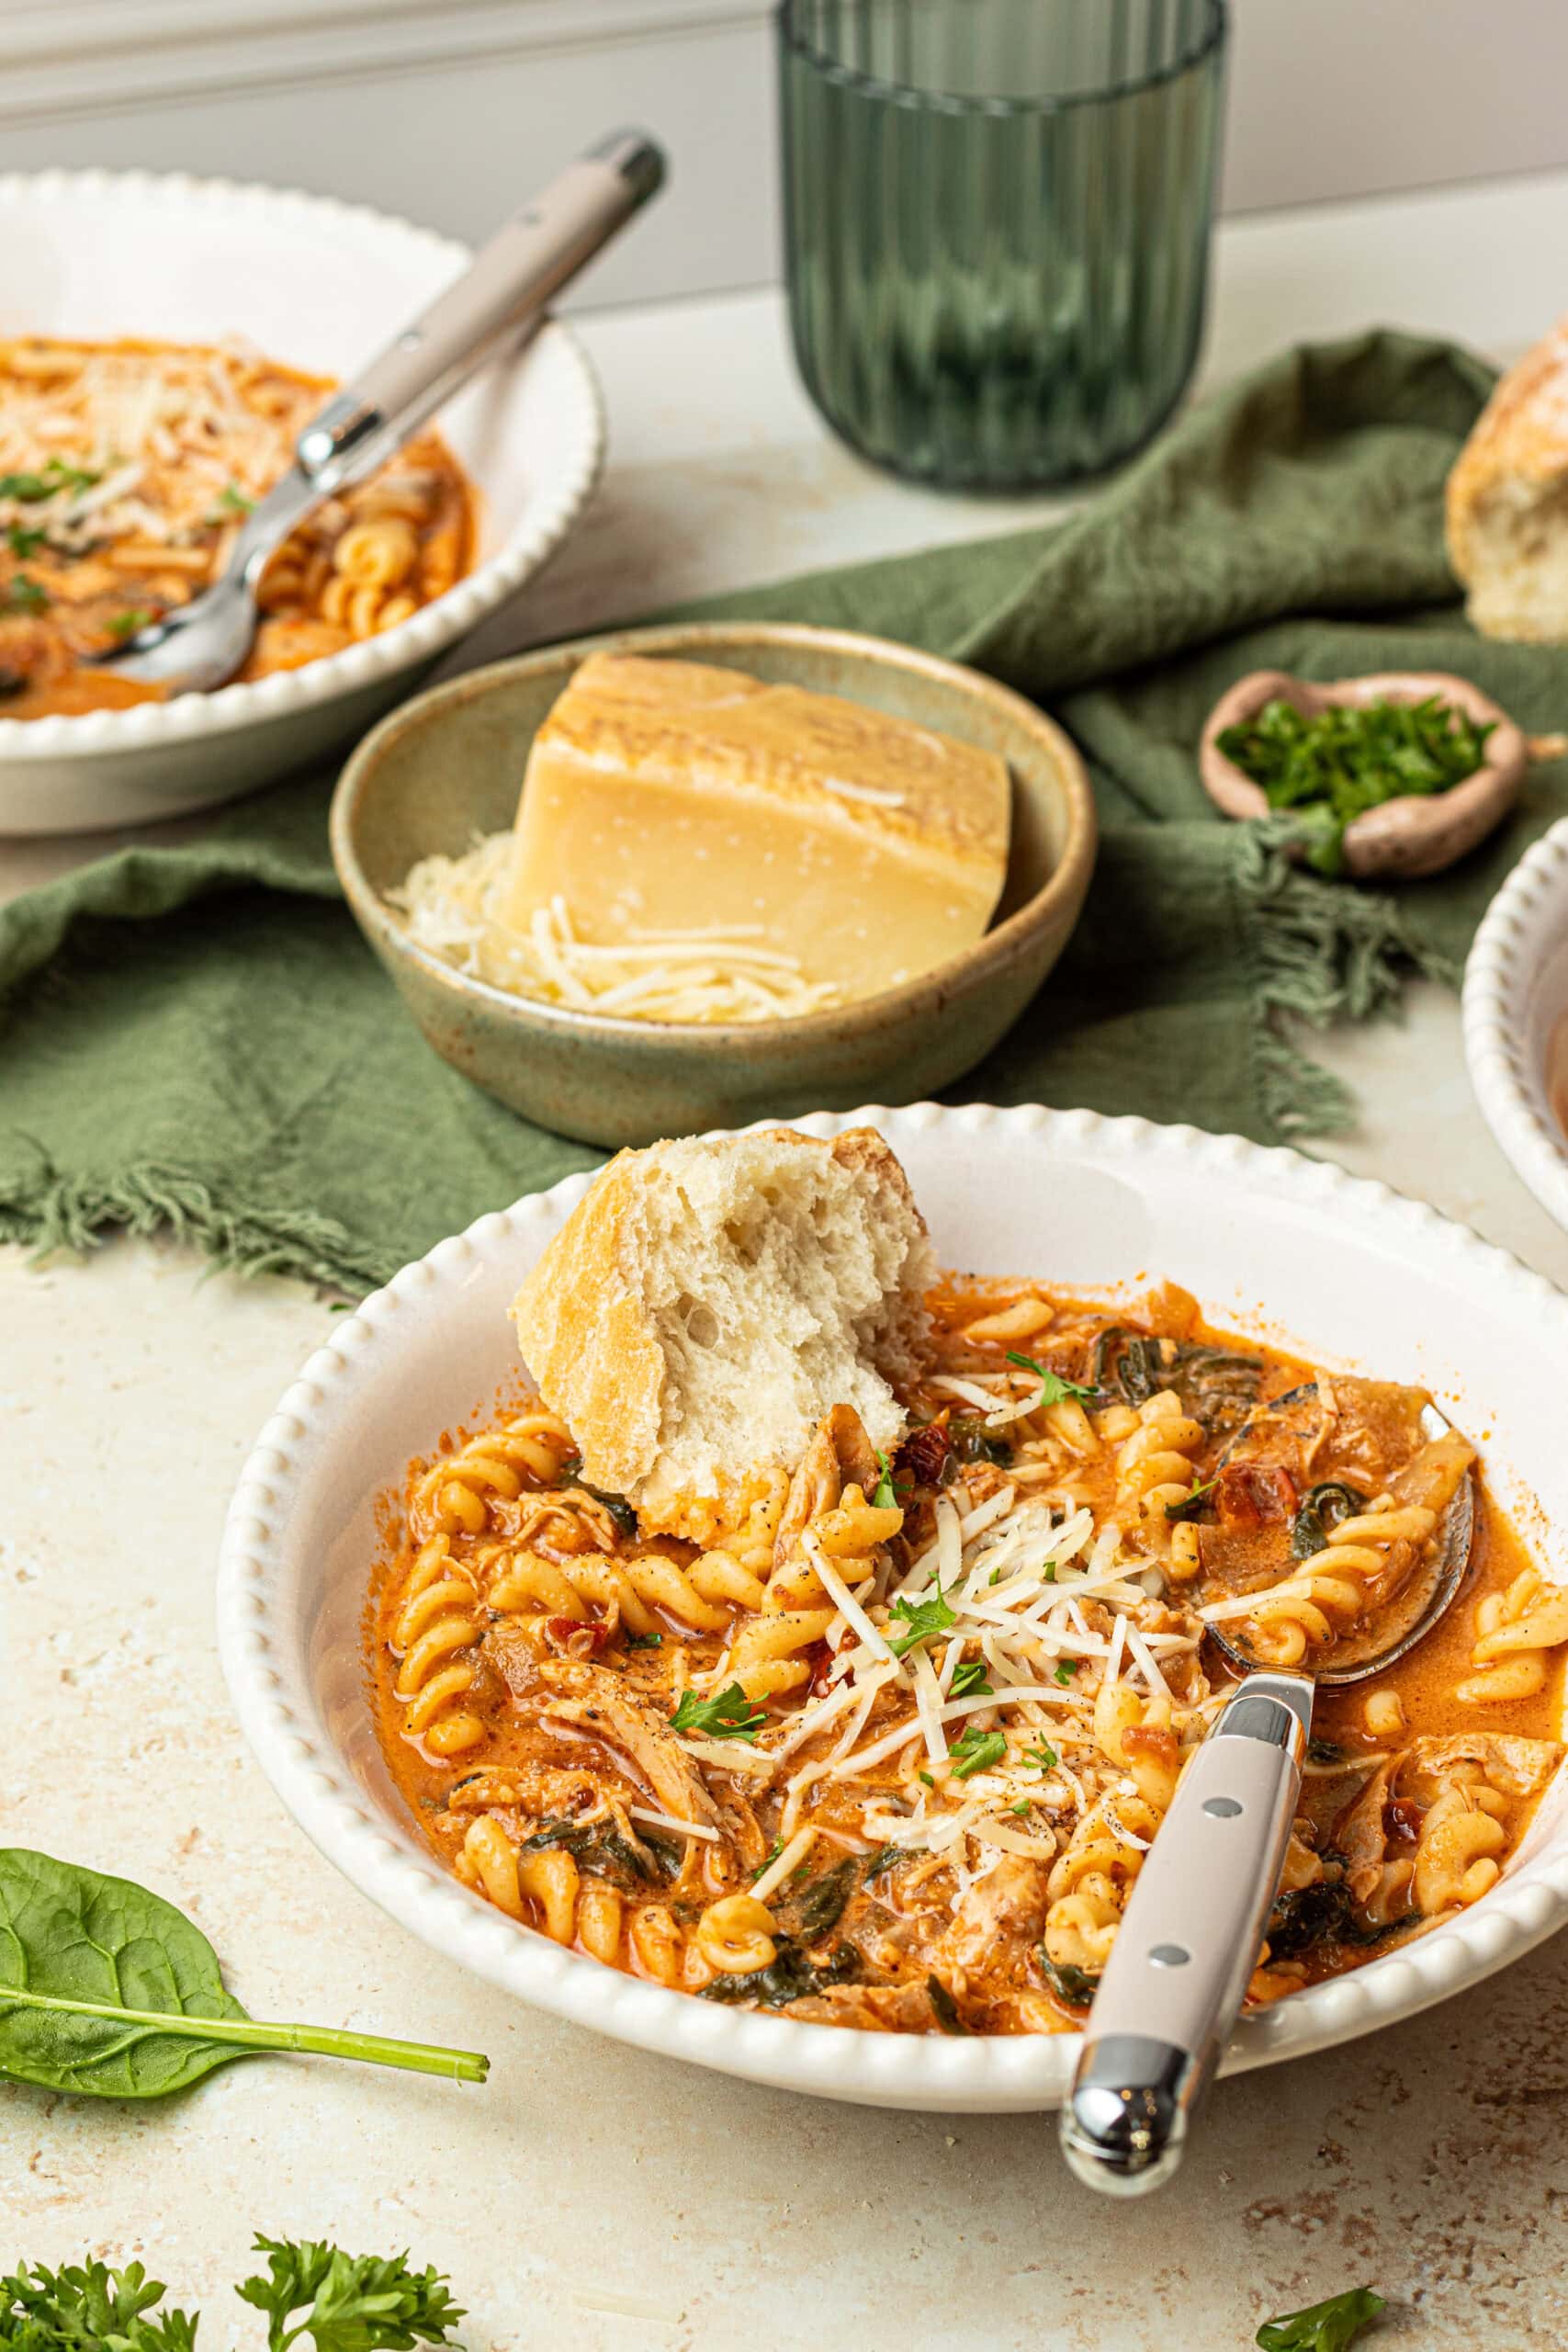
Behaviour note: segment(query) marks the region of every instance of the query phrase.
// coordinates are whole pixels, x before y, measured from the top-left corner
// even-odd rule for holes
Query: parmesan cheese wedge
[[[600,654],[584,661],[534,739],[516,823],[511,926],[526,934],[541,910],[565,905],[578,938],[604,947],[680,932],[699,922],[787,955],[806,982],[830,985],[840,1000],[874,993],[941,962],[982,936],[1002,892],[1010,834],[1010,775],[1001,757],[849,701],[684,661]]]

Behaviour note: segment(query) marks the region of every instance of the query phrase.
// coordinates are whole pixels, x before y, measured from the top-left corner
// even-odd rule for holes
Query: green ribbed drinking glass
[[[788,294],[795,349],[807,390],[831,427],[863,456],[909,477],[954,488],[1011,490],[1071,481],[1119,463],[1149,440],[1174,409],[1190,378],[1201,342],[1224,84],[1225,0],[782,0],[777,9]]]

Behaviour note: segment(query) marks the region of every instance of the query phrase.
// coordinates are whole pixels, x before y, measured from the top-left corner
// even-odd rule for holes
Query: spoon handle
[[[297,446],[298,467],[316,497],[333,492],[365,476],[397,450],[469,377],[525,330],[538,323],[546,305],[661,185],[665,170],[662,151],[640,131],[614,133],[565,168],[491,236],[465,272],[447,287],[336,395],[302,432]]]
[[[1111,2194],[1138,2195],[1168,2179],[1178,2165],[1192,2114],[1207,2087],[1245,1994],[1277,1889],[1296,1808],[1313,1702],[1312,1679],[1293,1673],[1250,1674],[1224,1708],[1186,1772],[1134,1887],[1089,2014],[1072,2092],[1061,2113],[1061,2144],[1071,2169],[1087,2184]]]

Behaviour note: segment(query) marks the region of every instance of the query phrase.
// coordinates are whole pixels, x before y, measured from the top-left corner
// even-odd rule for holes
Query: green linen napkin
[[[1462,620],[1442,548],[1443,480],[1490,387],[1489,370],[1460,350],[1389,331],[1291,353],[1188,414],[1147,454],[1065,524],[838,571],[685,609],[852,626],[970,662],[1049,707],[1086,752],[1100,804],[1103,845],[1086,913],[1066,957],[1006,1041],[953,1096],[1138,1113],[1270,1140],[1348,1124],[1354,1106],[1280,1026],[1388,1011],[1410,969],[1454,980],[1481,910],[1520,850],[1568,805],[1568,762],[1535,769],[1515,820],[1452,875],[1384,893],[1295,872],[1250,829],[1218,820],[1198,785],[1194,745],[1212,701],[1246,671],[1277,665],[1319,680],[1386,668],[1449,668],[1471,676],[1535,732],[1568,722],[1568,653],[1480,641]],[[468,1086],[423,1046],[340,903],[325,844],[330,774],[317,772],[223,811],[195,845],[122,851],[0,910],[0,1238],[76,1246],[110,1228],[175,1227],[222,1261],[366,1287],[481,1212],[595,1162],[598,1153],[531,1126]]]

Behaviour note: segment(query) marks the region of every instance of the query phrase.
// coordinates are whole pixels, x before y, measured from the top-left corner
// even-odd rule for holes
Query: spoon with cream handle
[[[1427,1569],[1395,1600],[1395,1624],[1385,1638],[1337,1660],[1331,1650],[1321,1671],[1261,1669],[1225,1631],[1211,1623],[1209,1634],[1243,1677],[1188,1767],[1134,1885],[1089,2011],[1072,2088],[1059,2118],[1063,2154],[1080,2181],[1113,2196],[1138,2196],[1168,2181],[1179,2165],[1195,2110],[1206,2091],[1242,2005],[1276,1896],[1297,1806],[1315,1689],[1359,1684],[1385,1671],[1431,1630],[1462,1585],[1474,1539],[1474,1474],[1467,1467],[1447,1509]],[[1429,1441],[1457,1434],[1435,1405],[1422,1413],[1421,1434]],[[1316,1393],[1309,1384],[1262,1409],[1275,1413]]]
[[[294,464],[247,517],[222,576],[202,594],[140,629],[93,664],[175,695],[214,688],[232,677],[245,659],[257,627],[256,587],[268,561],[289,534],[318,504],[367,476],[399,450],[465,382],[538,325],[546,305],[661,185],[665,161],[657,144],[637,131],[614,133],[568,166],[491,238],[470,266],[344,388],[337,391],[297,439]]]

